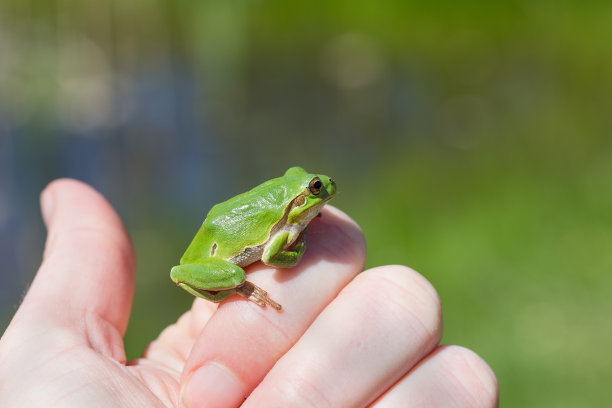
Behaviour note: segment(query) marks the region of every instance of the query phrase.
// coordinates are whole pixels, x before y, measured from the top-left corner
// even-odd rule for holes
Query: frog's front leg
[[[194,264],[184,264],[173,267],[171,271],[171,276],[172,280],[185,290],[194,295],[216,303],[220,302],[232,295],[236,293],[254,302],[263,307],[268,304],[278,310],[282,307],[277,303],[270,299],[265,291],[250,282],[246,281],[245,271],[237,265],[218,258],[211,257]]]
[[[296,241],[296,243],[291,250],[284,250],[285,246],[289,242],[291,237],[289,232],[278,233],[268,244],[265,248],[262,256],[262,260],[265,264],[282,268],[289,268],[298,264],[305,250],[305,244],[304,239],[305,231],[302,231]]]

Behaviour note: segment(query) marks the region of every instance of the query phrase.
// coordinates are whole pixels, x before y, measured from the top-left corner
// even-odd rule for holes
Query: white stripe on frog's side
[[[272,227],[270,235],[267,241],[259,245],[245,248],[242,252],[227,260],[241,267],[244,267],[260,260],[267,245],[277,234],[289,232],[290,241],[285,245],[283,249],[291,247],[299,237],[301,233],[305,230],[312,219],[318,215],[322,207],[326,204],[326,200],[311,208],[306,216],[296,224],[291,224],[287,223],[288,215],[292,206],[290,205],[282,218],[277,224]]]

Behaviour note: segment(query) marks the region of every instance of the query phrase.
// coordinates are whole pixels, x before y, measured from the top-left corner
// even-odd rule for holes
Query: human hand
[[[165,407],[183,403],[190,407],[294,407],[301,406],[362,407],[492,407],[497,405],[497,382],[488,365],[471,351],[457,346],[439,346],[442,324],[439,299],[433,287],[422,276],[404,266],[377,267],[361,273],[366,252],[364,239],[357,225],[337,209],[326,207],[322,218],[312,221],[307,239],[308,250],[297,268],[279,271],[258,263],[249,268],[249,279],[265,288],[285,307],[283,312],[262,308],[235,295],[219,306],[197,298],[190,310],[162,332],[137,361],[126,362],[122,339],[127,325],[133,293],[135,264],[131,245],[121,223],[109,204],[94,189],[72,179],[53,182],[42,194],[41,202],[48,235],[42,264],[28,292],[0,342],[0,407],[74,406]]]

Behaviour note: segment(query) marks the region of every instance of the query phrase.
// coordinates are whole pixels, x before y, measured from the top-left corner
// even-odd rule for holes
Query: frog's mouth
[[[325,197],[323,197],[321,203],[320,202],[321,207],[324,205],[334,197],[335,197],[336,193],[335,184],[336,183],[332,184],[334,187],[333,191],[330,193]]]

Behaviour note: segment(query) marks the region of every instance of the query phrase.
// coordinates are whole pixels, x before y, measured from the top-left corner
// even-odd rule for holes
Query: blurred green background
[[[612,2],[476,1],[453,2],[371,1],[147,1],[1,0],[0,9],[0,330],[4,331],[39,263],[45,235],[38,209],[38,193],[52,179],[65,175],[86,181],[102,191],[119,211],[133,238],[139,262],[135,303],[126,341],[129,357],[136,357],[156,334],[189,307],[192,299],[169,282],[168,271],[175,264],[211,205],[298,165],[334,176],[341,192],[333,202],[361,224],[368,242],[368,266],[401,262],[420,271],[435,285],[442,299],[445,321],[444,342],[465,345],[485,358],[499,377],[502,405],[550,407],[603,406],[612,399],[609,344],[612,333],[612,210]]]

